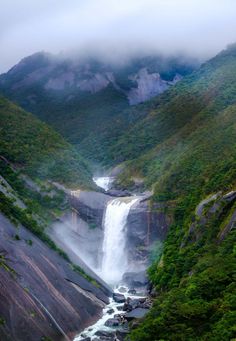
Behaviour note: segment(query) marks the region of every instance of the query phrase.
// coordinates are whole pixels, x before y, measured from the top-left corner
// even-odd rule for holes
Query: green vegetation
[[[218,192],[226,193],[236,188],[236,46],[231,46],[201,67],[162,95],[145,104],[128,108],[123,96],[117,101],[117,94],[111,87],[93,97],[75,98],[63,107],[63,100],[47,94],[46,102],[42,103],[43,93],[37,93],[42,101],[35,112],[45,106],[42,115],[46,115],[51,123],[81,149],[86,156],[94,162],[98,161],[107,167],[122,162],[125,167],[117,182],[122,187],[133,187],[133,176],[143,178],[145,187],[153,190],[152,202],[164,202],[167,209],[165,213],[171,215],[173,222],[164,245],[162,255],[160,255],[160,244],[152,254],[153,263],[149,270],[149,275],[157,294],[153,307],[141,324],[132,330],[130,337],[132,341],[216,341],[229,341],[236,339],[236,290],[235,283],[236,269],[235,228],[222,235],[236,210],[235,201],[222,201],[222,193],[220,198],[208,203],[203,210],[203,217],[196,216],[195,211],[197,205],[208,196]],[[23,221],[25,226],[29,225],[44,238],[30,219],[25,210],[17,209],[4,196],[0,208],[15,219]],[[35,161],[29,159],[18,160],[16,154],[13,161],[6,152],[5,156],[19,165],[29,164],[30,173]],[[69,108],[70,119],[65,123],[65,112]],[[95,131],[94,136],[87,133],[90,129]],[[103,99],[107,97],[107,106],[104,107]],[[74,266],[74,270],[81,273],[81,269]],[[10,153],[10,149],[5,146],[4,150]],[[82,126],[87,128],[81,133]],[[54,115],[58,111],[56,122]],[[5,141],[11,143],[9,137]]]
[[[0,317],[0,326],[4,326],[6,322],[4,318]]]
[[[5,196],[4,194],[0,192],[0,212],[1,212],[7,216],[13,223],[17,224],[21,224],[28,229],[52,249],[55,251],[66,260],[69,261],[69,259],[65,252],[56,246],[56,245],[44,231],[44,227],[39,225],[32,217],[30,213],[29,213],[27,209],[22,209],[14,205],[14,201]],[[20,240],[20,237],[17,233],[14,238],[17,240]]]
[[[72,270],[78,273],[90,282],[97,287],[100,287],[99,283],[85,272],[84,270],[77,265],[73,264],[66,253],[54,243],[54,241],[46,234],[45,227],[36,222],[32,216],[27,209],[22,209],[14,205],[14,200],[10,199],[0,192],[0,211],[10,219],[13,223],[17,225],[21,224],[29,230],[41,240],[50,248],[56,252],[65,260],[70,263]],[[0,254],[0,266],[2,266],[9,271],[9,267],[5,261],[5,257]],[[13,238],[17,241],[21,241],[20,234],[20,230]],[[31,247],[33,243],[30,239],[25,242]]]
[[[0,267],[1,267],[8,272],[9,272],[13,275],[14,275],[17,273],[13,270],[15,269],[13,269],[8,265],[7,260],[4,254],[1,251],[0,256]],[[0,317],[0,321],[0,325],[3,324],[1,320],[4,320]]]
[[[90,282],[95,286],[99,288],[100,286],[100,284],[93,278],[86,273],[80,266],[73,264],[71,264],[71,266],[72,270],[78,273],[88,280]]]
[[[59,134],[55,132],[48,126],[40,121],[32,115],[28,113],[1,97],[0,100],[0,132],[1,136],[0,147],[0,156],[5,158],[25,173],[33,177],[37,177],[43,179],[50,179],[59,182],[68,186],[80,187],[84,188],[92,186],[90,180],[91,176],[87,164],[78,154],[73,147],[66,142]]]
[[[43,220],[45,225],[50,223],[55,217],[59,216],[69,207],[65,197],[64,193],[60,191],[50,184],[46,183],[36,183],[38,189],[31,188],[27,185],[21,176],[21,172],[19,171],[13,170],[11,166],[4,161],[0,159],[0,173],[9,184],[16,195],[16,197],[23,201],[27,208],[28,213],[32,215],[33,214],[39,216],[41,220]]]
[[[149,274],[158,294],[153,307],[143,323],[131,332],[131,340],[139,341],[168,340],[214,340],[218,341],[225,340],[233,340],[236,335],[236,263],[235,243],[236,239],[236,231],[232,230],[221,243],[217,238],[220,225],[230,213],[230,207],[226,207],[217,218],[210,219],[206,224],[195,227],[198,238],[194,241],[189,241],[182,245],[184,231],[188,231],[189,225],[186,220],[181,219],[173,225],[165,243],[164,252],[161,260],[154,263],[149,270]]]
[[[236,166],[236,47],[232,46],[208,62],[156,101],[156,106],[144,120],[136,125],[122,140],[114,150],[125,150],[123,158],[137,158],[127,162],[127,168],[120,178],[121,185],[135,174],[143,177],[147,186],[153,186],[154,193],[153,201],[164,201],[169,208],[169,214],[174,215],[174,223],[171,227],[165,243],[161,260],[157,259],[150,268],[149,275],[157,293],[153,308],[141,324],[131,332],[131,341],[161,341],[166,340],[207,341],[235,340],[236,334],[236,255],[235,251],[236,233],[235,228],[225,235],[223,241],[220,236],[236,209],[234,201],[227,204],[219,201],[219,209],[210,214],[210,209],[218,200],[213,201],[205,206],[203,212],[204,219],[195,216],[195,207],[210,194],[220,191],[226,192],[235,188]]]
[[[168,57],[157,56],[133,59],[128,63],[119,66],[104,64],[91,58],[77,64],[69,59],[63,60],[55,63],[55,59],[48,54],[42,53],[37,53],[26,58],[21,62],[10,72],[0,76],[0,89],[4,95],[52,126],[70,142],[77,147],[78,151],[93,163],[97,163],[105,165],[112,164],[113,158],[109,150],[124,133],[139,119],[145,117],[146,112],[144,106],[137,110],[128,106],[127,93],[131,88],[137,85],[135,79],[131,80],[130,77],[135,75],[143,68],[147,68],[151,73],[158,72],[164,80],[172,80],[176,74],[186,75],[196,68],[198,62],[178,57]],[[54,90],[46,88],[49,80],[59,78],[64,73],[73,73],[75,83],[82,83],[85,77],[93,79],[94,75],[106,75],[114,76],[115,86],[110,83],[107,87],[97,92],[81,91],[78,86],[67,86],[63,89]],[[34,79],[34,73],[38,74],[39,70],[43,75],[31,82],[26,79]]]

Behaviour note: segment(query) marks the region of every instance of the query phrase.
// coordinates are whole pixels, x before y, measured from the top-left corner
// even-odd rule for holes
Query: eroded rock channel
[[[146,274],[146,269],[150,261],[149,257],[157,240],[162,240],[165,236],[168,224],[161,210],[157,209],[150,211],[147,194],[129,195],[125,192],[119,192],[114,189],[110,189],[113,180],[108,177],[95,178],[96,184],[103,188],[104,192],[75,191],[71,193],[70,200],[73,212],[71,217],[65,217],[63,222],[55,224],[52,230],[52,237],[69,255],[76,263],[80,263],[89,274],[102,280],[104,284],[113,289],[109,302],[103,310],[103,315],[96,323],[88,327],[81,333],[76,336],[75,341],[106,340],[123,340],[128,332],[128,326],[130,321],[144,317],[151,305],[151,300],[148,294],[148,282]],[[63,229],[67,228],[66,235]]]

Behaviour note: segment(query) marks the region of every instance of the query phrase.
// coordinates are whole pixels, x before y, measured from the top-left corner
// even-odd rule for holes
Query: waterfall
[[[114,178],[110,177],[94,177],[93,180],[96,184],[98,187],[102,188],[106,191],[108,191],[109,190],[111,185],[114,180]]]
[[[138,199],[136,198],[117,198],[110,201],[107,206],[105,213],[104,220],[104,237],[102,249],[103,255],[101,270],[100,274],[101,278],[111,284],[117,284],[122,278],[123,273],[127,271],[128,262],[126,250],[125,251],[126,243],[126,224],[129,211],[131,207]]]

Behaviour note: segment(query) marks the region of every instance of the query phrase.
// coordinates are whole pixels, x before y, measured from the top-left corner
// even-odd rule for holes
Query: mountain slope
[[[153,202],[164,202],[166,207],[165,214],[173,216],[173,222],[166,240],[162,257],[156,260],[148,272],[154,288],[153,292],[156,296],[153,308],[150,313],[138,327],[134,328],[131,334],[131,340],[140,341],[167,340],[195,340],[199,341],[210,340],[232,340],[236,337],[235,272],[236,256],[235,252],[236,232],[235,228],[236,202],[236,46],[231,46],[211,60],[157,99],[152,102],[152,109],[146,117],[129,130],[113,148],[113,156],[119,161],[126,161],[126,169],[119,179],[121,186],[132,186],[133,177],[143,178],[146,186],[153,189]]]
[[[113,144],[113,138],[110,131],[115,128],[114,140],[118,138],[139,116],[135,110],[129,109],[130,105],[146,101],[155,96],[160,94],[174,84],[183,76],[190,73],[198,64],[194,61],[187,61],[182,57],[170,58],[158,57],[138,58],[119,66],[106,64],[90,58],[82,60],[61,58],[43,53],[38,53],[24,59],[7,73],[0,76],[0,91],[9,98],[19,104],[25,109],[35,114],[41,119],[50,124],[70,142],[77,146],[79,151],[91,160],[100,162],[107,158],[106,155],[107,147]],[[97,148],[98,144],[102,147]]]
[[[50,180],[56,181],[69,186],[80,186],[85,188],[91,186],[91,175],[85,162],[72,147],[61,136],[48,126],[40,121],[31,114],[26,112],[2,97],[0,99],[0,129],[1,133],[0,150],[0,155],[5,158],[11,163],[28,175]]]
[[[141,120],[120,139],[116,145],[112,147],[112,155],[117,162],[135,159],[129,162],[128,170],[124,177],[126,177],[129,172],[143,177],[149,186],[157,183],[155,192],[158,197],[167,195],[173,199],[190,188],[185,187],[193,181],[198,181],[201,176],[201,188],[210,182],[210,177],[217,169],[225,167],[231,165],[233,170],[235,155],[235,113],[236,91],[236,49],[232,47],[217,56],[208,62],[173,88],[154,101],[152,101],[152,108],[145,118]],[[209,184],[209,190],[217,190],[217,184],[214,188]],[[228,184],[233,181],[233,174],[231,174]],[[175,183],[176,188],[172,186],[171,182]],[[222,185],[219,180],[218,186]],[[226,176],[224,180],[226,186]]]
[[[74,149],[57,133],[51,128],[20,108],[1,97],[0,102],[0,231],[0,269],[1,277],[0,310],[0,340],[69,340],[93,321],[99,317],[105,305],[108,301],[109,290],[101,283],[90,276],[79,266],[72,263],[67,254],[55,244],[48,234],[48,228],[51,222],[58,218],[69,209],[68,201],[64,192],[54,185],[52,181],[56,181],[61,184],[77,188],[92,188],[90,173],[86,164]]]

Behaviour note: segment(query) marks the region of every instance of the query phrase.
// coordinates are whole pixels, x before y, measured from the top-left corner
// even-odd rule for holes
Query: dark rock
[[[149,299],[145,300],[145,302],[141,303],[139,306],[140,308],[149,309],[151,308],[152,304],[151,300],[147,300]]]
[[[115,302],[120,303],[124,303],[126,300],[124,295],[122,294],[117,293],[113,293],[113,298]]]
[[[108,319],[105,323],[105,326],[110,327],[112,327],[119,326],[120,322],[119,320],[114,318],[112,318]]]
[[[143,287],[147,285],[148,284],[148,280],[147,276],[146,271],[143,271],[139,272],[128,272],[123,275],[122,281],[129,286],[136,287],[136,288],[140,287]]]
[[[116,314],[115,313],[114,318],[119,320],[120,322],[124,322],[125,321],[124,318],[125,314],[124,313],[122,314]]]
[[[127,330],[123,329],[119,330],[117,330],[116,333],[116,337],[117,337],[119,341],[125,341],[126,338],[129,332],[127,328]]]
[[[118,197],[122,197],[131,196],[131,193],[125,190],[109,189],[111,190],[109,190],[105,193],[111,196]]]
[[[148,247],[158,240],[163,241],[165,238],[169,227],[171,223],[171,218],[164,212],[165,205],[161,203],[157,203],[154,205],[152,210],[150,210],[149,200],[144,201],[140,200],[140,201],[133,205],[130,210],[127,220],[127,250],[129,254],[129,258],[135,262],[139,261],[148,262],[148,254],[149,250]],[[141,245],[143,252],[139,249]]]
[[[118,306],[116,307],[118,311],[122,311],[123,309],[123,305]]]
[[[140,299],[130,299],[129,304],[132,308],[132,310],[138,307],[139,307],[141,302],[140,303]]]
[[[124,311],[132,311],[133,308],[132,307],[129,303],[129,301],[128,301],[124,303],[123,308]]]
[[[113,332],[103,330],[99,330],[95,332],[95,335],[101,337],[107,337],[111,338],[109,337],[114,337],[115,333]]]
[[[148,309],[151,307],[151,301],[146,298],[140,298],[134,299],[128,298],[126,303],[124,304],[123,309],[125,311],[129,312],[139,307],[141,308]]]
[[[128,290],[124,287],[120,287],[119,289],[118,287],[118,291],[121,293],[126,293],[127,291]]]
[[[82,341],[91,341],[91,338],[89,337],[87,337],[81,340]]]
[[[133,319],[137,319],[142,318],[147,314],[149,310],[147,309],[139,308],[137,308],[135,309],[130,312],[126,314],[125,313],[125,318],[129,321],[131,321]]]
[[[50,314],[55,317],[57,322],[66,335],[71,335],[76,331],[80,331],[86,328],[90,322],[92,325],[100,316],[107,300],[107,296],[96,286],[95,286],[80,274],[72,270],[69,263],[48,247],[28,230],[21,226],[20,229],[21,241],[13,241],[11,237],[15,232],[16,228],[7,218],[0,214],[0,249],[2,253],[6,255],[6,259],[9,266],[15,270],[18,276],[14,276],[0,266],[1,292],[0,312],[1,318],[5,320],[4,331],[1,327],[0,340],[25,340],[29,341],[40,340],[42,336],[42,332],[53,340],[59,340],[64,338],[64,335],[60,335],[57,327],[46,312],[44,307],[50,307]],[[30,246],[25,243],[25,240],[32,240],[32,245]],[[88,291],[91,295],[91,298],[86,294]],[[33,319],[29,318],[32,311]],[[5,329],[7,335],[3,334]]]
[[[81,191],[77,194],[73,195],[70,196],[70,202],[72,206],[73,207],[77,210],[82,218],[83,219],[90,224],[94,224],[96,226],[101,228],[102,226],[103,216],[104,210],[107,204],[107,203],[112,197],[108,195],[102,193],[89,191]]]
[[[135,289],[131,289],[127,291],[129,292],[128,293],[132,295],[135,295],[137,293]]]
[[[114,313],[114,308],[113,310],[112,308],[108,310],[107,313],[108,314],[110,315]]]

